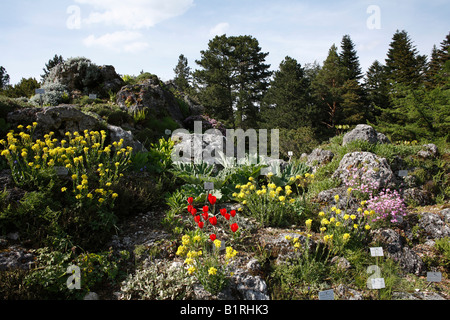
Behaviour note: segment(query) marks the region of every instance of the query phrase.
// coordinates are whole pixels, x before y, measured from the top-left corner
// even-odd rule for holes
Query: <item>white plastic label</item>
[[[383,256],[383,248],[381,247],[372,247],[374,248],[370,248],[371,256],[375,257],[378,256]]]
[[[319,292],[319,300],[334,300],[334,292],[331,288],[330,290],[327,290]]]
[[[427,281],[432,282],[441,282],[442,278],[442,276],[441,272],[427,272]]]

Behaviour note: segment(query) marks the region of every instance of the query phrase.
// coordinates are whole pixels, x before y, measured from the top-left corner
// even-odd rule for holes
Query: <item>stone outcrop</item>
[[[345,155],[341,160],[339,166],[332,177],[341,179],[343,181],[351,177],[354,172],[350,169],[358,169],[356,173],[360,177],[377,183],[379,188],[389,187],[394,185],[395,181],[395,176],[390,167],[386,159],[369,152],[353,152]]]
[[[344,135],[343,140],[343,145],[345,145],[352,141],[360,140],[375,144],[376,143],[390,143],[389,139],[383,134],[378,132],[372,127],[370,125],[362,124],[358,124],[355,128]]]

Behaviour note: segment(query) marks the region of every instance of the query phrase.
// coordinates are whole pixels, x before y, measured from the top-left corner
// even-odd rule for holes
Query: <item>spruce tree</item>
[[[426,67],[426,56],[419,55],[417,50],[406,31],[399,31],[397,30],[392,39],[385,62],[387,77],[387,79],[391,85],[402,84],[415,88],[419,87],[424,82],[424,74]]]
[[[368,107],[368,114],[367,118],[370,122],[374,121],[377,116],[380,116],[382,110],[389,107],[389,88],[386,76],[385,67],[376,59],[369,68],[366,74],[363,85],[365,92],[365,96]]]
[[[190,67],[188,65],[188,59],[182,54],[181,54],[178,59],[178,63],[174,69],[175,76],[174,81],[176,85],[182,92],[186,92],[190,87],[190,83],[191,77]]]
[[[359,61],[359,57],[357,55],[354,44],[351,39],[349,35],[344,35],[341,42],[341,52],[339,56],[342,66],[346,69],[346,80],[354,80],[358,81],[362,78],[362,74]]]
[[[450,60],[450,32],[442,42],[439,49],[434,45],[432,50],[430,62],[428,63],[426,75],[426,84],[427,88],[431,89],[437,87],[435,86],[444,85],[450,75],[445,70],[445,66]]]
[[[306,77],[304,68],[293,58],[288,56],[279,64],[279,69],[274,73],[274,77],[266,94],[263,100],[263,109],[262,114],[263,126],[267,128],[278,128],[295,129],[302,126],[312,127],[315,117],[314,113],[315,109],[312,108],[310,96],[310,83],[308,78]]]

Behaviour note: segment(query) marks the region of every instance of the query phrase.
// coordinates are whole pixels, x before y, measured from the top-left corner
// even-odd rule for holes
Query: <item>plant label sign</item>
[[[398,174],[400,177],[404,177],[408,175],[408,170],[399,170]]]
[[[35,94],[45,94],[45,89],[35,89]]]
[[[93,100],[97,99],[97,95],[95,94],[89,94],[89,99]]]
[[[441,282],[442,278],[442,276],[441,272],[427,272],[427,281],[432,282]]]
[[[371,249],[370,247],[370,252],[372,257],[383,256],[383,248],[381,247],[372,247]]]
[[[204,185],[204,189],[207,190],[213,190],[214,188],[214,183],[212,182],[205,182]]]
[[[385,283],[384,278],[373,278],[371,279],[372,289],[380,289],[385,288]]]
[[[289,157],[293,156],[293,152],[292,151],[288,151],[288,155]]]
[[[327,290],[319,292],[319,300],[334,300],[334,292],[331,288],[330,290]]]

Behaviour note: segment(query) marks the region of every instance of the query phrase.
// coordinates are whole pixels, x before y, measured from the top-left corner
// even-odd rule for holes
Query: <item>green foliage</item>
[[[279,147],[280,153],[283,158],[288,159],[288,152],[292,151],[294,155],[294,158],[299,158],[304,153],[308,154],[312,152],[314,148],[318,146],[319,142],[316,138],[314,133],[311,127],[304,126],[293,129],[280,129],[279,134]]]
[[[25,286],[40,293],[40,299],[82,299],[89,292],[94,290],[105,283],[114,284],[123,277],[120,272],[121,264],[129,258],[129,254],[125,250],[116,255],[112,252],[91,253],[87,252],[77,255],[72,251],[52,251],[48,248],[44,247],[37,250],[36,267],[29,272],[24,281]],[[70,265],[80,267],[80,279],[81,289],[69,289],[67,285],[67,281],[70,275],[66,273]]]
[[[174,81],[176,85],[182,92],[186,92],[190,87],[191,75],[190,67],[188,65],[188,60],[182,53],[179,57],[177,65],[174,69],[175,76]]]
[[[250,36],[229,36],[217,36],[208,43],[208,49],[201,52],[201,59],[195,62],[203,69],[194,71],[193,76],[199,91],[198,95],[201,103],[205,108],[207,113],[217,119],[232,122],[239,128],[255,128],[258,120],[258,109],[257,104],[262,98],[268,87],[268,80],[270,76],[269,65],[265,64],[265,59],[268,53],[262,53],[257,40]],[[235,105],[236,111],[232,111]]]
[[[448,237],[443,237],[445,238],[436,239],[435,243],[436,243],[435,247],[437,251],[441,254],[441,264],[445,267],[449,267],[450,265],[450,238]]]
[[[2,91],[2,94],[9,97],[14,98],[22,98],[20,97],[31,98],[34,94],[35,96],[35,89],[41,88],[39,83],[36,79],[32,78],[27,78],[29,79],[22,78],[21,81],[13,86],[10,86],[6,89]]]

